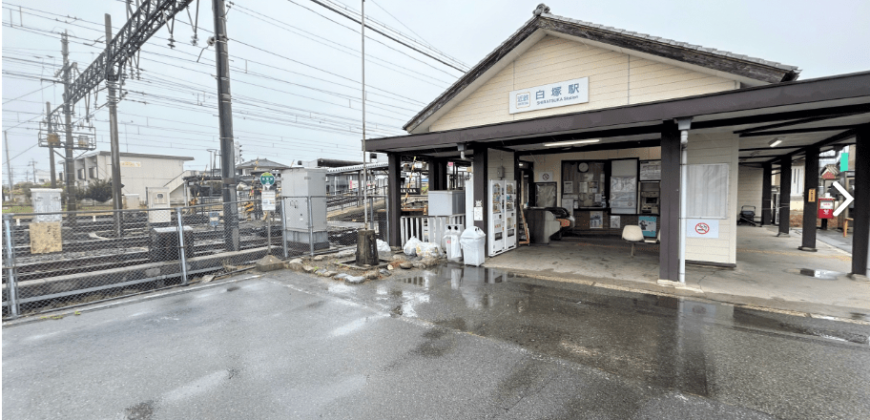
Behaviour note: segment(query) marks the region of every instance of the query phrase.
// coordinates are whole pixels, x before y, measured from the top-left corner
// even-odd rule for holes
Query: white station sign
[[[263,211],[276,211],[276,191],[261,191],[261,201],[262,199],[261,205]]]
[[[589,81],[588,77],[584,77],[566,81],[512,91],[509,94],[509,113],[512,114],[572,105],[585,103],[589,102]]]

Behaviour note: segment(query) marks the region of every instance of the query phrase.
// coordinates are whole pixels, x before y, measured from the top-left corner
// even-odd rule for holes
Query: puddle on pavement
[[[841,276],[846,274],[846,273],[827,270],[816,269],[806,268],[801,268],[799,269],[795,269],[787,270],[787,272],[794,273],[823,280],[834,280]]]
[[[738,308],[731,305],[696,301],[675,297],[602,289],[589,286],[532,279],[499,270],[453,264],[446,264],[423,273],[403,278],[398,276],[377,284],[368,292],[394,317],[417,318],[434,323],[436,328],[462,332],[515,344],[534,352],[561,358],[626,376],[652,381],[698,395],[708,395],[708,340],[730,332],[774,335],[787,339],[811,339],[839,345],[868,344],[868,329],[862,326],[844,327],[834,321],[803,318]],[[417,357],[438,357],[453,351],[453,346],[440,331],[431,333],[414,353]],[[678,363],[674,358],[675,353],[681,355]],[[822,276],[830,273],[815,273]]]

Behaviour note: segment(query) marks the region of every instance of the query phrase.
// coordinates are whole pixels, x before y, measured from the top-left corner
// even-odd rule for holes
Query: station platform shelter
[[[389,154],[390,226],[399,226],[400,176],[403,161],[428,160],[430,167],[430,190],[446,189],[446,164],[459,161],[471,166],[471,182],[465,192],[474,198],[467,223],[481,228],[491,240],[507,231],[494,232],[489,219],[496,216],[488,205],[493,198],[492,180],[513,181],[519,190],[507,197],[516,208],[563,207],[575,219],[567,240],[593,244],[601,240],[619,244],[626,226],[640,226],[655,243],[640,253],[656,252],[646,271],[657,280],[678,282],[708,267],[738,270],[741,263],[740,213],[745,203],[759,203],[759,223],[767,227],[751,232],[756,250],[781,248],[776,239],[796,241],[789,217],[791,195],[803,194],[803,223],[797,247],[787,254],[797,261],[818,251],[815,231],[818,201],[818,154],[850,144],[855,158],[852,256],[837,268],[857,276],[867,276],[870,247],[870,71],[799,81],[799,68],[761,59],[613,28],[555,15],[542,3],[527,22],[405,125],[408,135],[368,140],[367,151]],[[553,245],[551,255],[563,252],[575,259],[598,258],[589,267],[600,267],[600,276],[611,276],[599,261],[607,257],[615,268],[632,257],[622,249]],[[804,191],[790,192],[793,160],[806,159]],[[771,183],[779,173],[779,200],[774,204]],[[399,229],[390,229],[390,245],[400,245]],[[513,249],[496,258],[503,260],[512,253],[529,252]],[[519,226],[517,220],[504,220],[508,229]],[[770,228],[777,210],[779,227]],[[595,250],[594,254],[577,253],[577,249]]]

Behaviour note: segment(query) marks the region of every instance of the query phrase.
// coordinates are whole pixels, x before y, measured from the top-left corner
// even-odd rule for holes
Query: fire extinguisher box
[[[835,202],[833,198],[819,198],[818,218],[823,219],[833,219],[833,215]]]

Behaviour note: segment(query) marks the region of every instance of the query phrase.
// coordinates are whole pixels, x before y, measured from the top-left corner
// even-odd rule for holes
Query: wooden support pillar
[[[790,201],[791,193],[792,171],[792,163],[791,156],[787,156],[780,161],[780,180],[779,215],[779,231],[777,236],[789,236],[790,224]]]
[[[819,147],[810,147],[806,149],[805,159],[803,203],[802,244],[798,249],[810,252],[816,252],[816,227],[818,195],[819,173]]]
[[[391,246],[401,246],[400,229],[401,199],[400,191],[401,183],[401,155],[394,153],[388,153],[388,176],[387,185],[388,205],[389,205],[387,222],[389,227],[389,236],[388,241]]]
[[[431,159],[429,163],[429,190],[441,191],[447,189],[447,181],[446,160],[442,159]]]
[[[473,183],[473,206],[480,202],[483,207],[483,220],[478,221],[474,220],[474,225],[486,233],[487,229],[488,215],[486,210],[488,175],[487,166],[488,148],[479,147],[474,149],[472,165]]]
[[[659,221],[661,237],[660,252],[660,273],[659,278],[663,280],[679,281],[679,257],[680,177],[680,132],[676,123],[672,121],[664,121],[661,136],[661,173],[660,212]]]
[[[870,257],[870,124],[859,127],[856,134],[855,155],[855,173],[854,208],[850,213],[853,219],[854,230],[852,252],[852,275],[870,276],[868,261]]]
[[[774,203],[772,203],[772,164],[768,162],[763,165],[762,199],[762,207],[761,211],[762,221],[762,225],[768,225],[772,224],[772,219]]]

